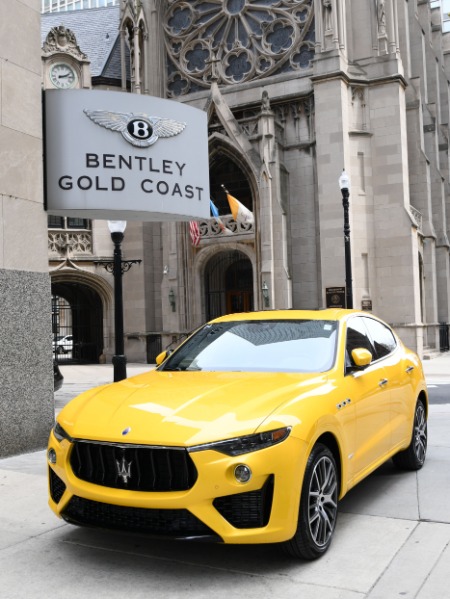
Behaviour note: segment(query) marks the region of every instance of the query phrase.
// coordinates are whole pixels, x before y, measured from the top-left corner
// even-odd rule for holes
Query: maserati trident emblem
[[[115,112],[104,110],[92,110],[84,109],[84,113],[95,123],[104,128],[119,132],[127,142],[137,147],[148,147],[154,144],[160,138],[168,138],[179,134],[186,128],[186,123],[181,122],[171,119],[141,114]]]
[[[123,456],[121,461],[116,460],[117,475],[121,478],[124,484],[127,484],[129,479],[131,478],[131,469],[132,461],[127,462]]]

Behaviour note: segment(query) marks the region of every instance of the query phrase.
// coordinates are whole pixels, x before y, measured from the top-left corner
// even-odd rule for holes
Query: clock
[[[74,69],[69,64],[65,63],[56,63],[51,66],[49,74],[50,80],[53,86],[57,88],[63,89],[67,89],[74,88],[78,81],[78,77]]]

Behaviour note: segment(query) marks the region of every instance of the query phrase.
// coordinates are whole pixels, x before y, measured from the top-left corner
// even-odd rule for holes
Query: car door
[[[365,323],[367,327],[378,358],[383,360],[383,365],[386,372],[387,383],[391,396],[390,418],[391,436],[390,447],[394,448],[403,443],[411,434],[411,417],[414,400],[410,372],[413,365],[405,359],[403,348],[390,328],[384,324],[372,318],[365,318]]]
[[[375,350],[369,336],[363,317],[357,316],[348,319],[346,334],[347,373],[346,378],[349,397],[354,405],[356,422],[356,429],[354,453],[351,459],[353,478],[359,480],[385,455],[389,448],[391,440],[390,411],[390,391],[388,386],[387,376],[382,360],[377,359]],[[351,357],[351,351],[357,348],[364,348],[371,352],[374,359],[370,365],[362,369],[356,369]]]

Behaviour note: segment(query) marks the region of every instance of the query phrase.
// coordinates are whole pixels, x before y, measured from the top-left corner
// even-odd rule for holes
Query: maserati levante
[[[89,390],[66,404],[50,434],[48,449],[49,503],[55,513],[71,524],[130,531],[179,539],[198,539],[232,543],[281,543],[291,555],[305,559],[319,558],[331,544],[338,514],[338,503],[347,491],[390,458],[401,469],[417,470],[424,464],[427,445],[428,396],[420,358],[403,344],[391,327],[368,312],[329,309],[313,311],[279,310],[227,315],[203,325],[172,353],[162,352],[154,369],[128,379]]]

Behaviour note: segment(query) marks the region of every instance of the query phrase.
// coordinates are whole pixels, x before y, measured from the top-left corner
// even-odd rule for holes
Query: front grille
[[[65,483],[57,476],[53,470],[49,466],[49,482],[50,494],[53,501],[57,504],[61,499],[66,489]]]
[[[71,453],[70,461],[73,472],[78,478],[91,483],[107,487],[147,492],[183,491],[192,488],[197,478],[197,473],[194,463],[186,450],[182,448],[170,448],[107,444],[76,441]]]
[[[269,520],[272,506],[274,479],[272,474],[261,489],[254,491],[216,498],[213,502],[214,506],[221,515],[233,526],[238,529],[251,528],[257,528],[266,526]]]
[[[74,524],[129,531],[168,537],[184,538],[189,537],[218,537],[215,533],[186,509],[151,509],[121,506],[103,503],[73,496],[62,513],[63,518],[67,521]]]

